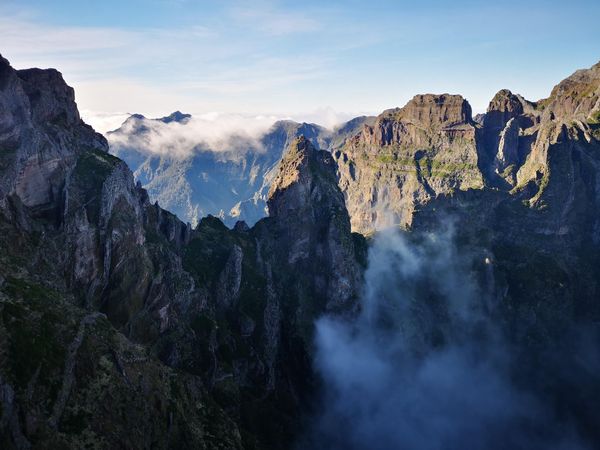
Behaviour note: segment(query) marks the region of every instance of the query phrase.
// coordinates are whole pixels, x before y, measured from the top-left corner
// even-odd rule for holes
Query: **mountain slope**
[[[132,292],[152,284],[147,277],[132,278],[133,273],[141,275],[144,267],[152,268],[152,251],[144,246],[146,231],[159,224],[143,217],[150,206],[143,192],[135,188],[131,174],[122,162],[108,154],[106,140],[79,119],[72,89],[65,84],[60,73],[53,70],[14,71],[5,59],[0,59],[0,101],[2,112],[0,127],[0,225],[2,229],[0,265],[0,352],[3,356],[0,371],[1,406],[0,441],[5,448],[80,448],[84,446],[178,447],[241,446],[238,428],[209,397],[201,380],[169,369],[145,348],[135,344],[117,330],[135,307],[125,303],[139,301]],[[159,211],[154,220],[169,221],[167,214]],[[159,263],[151,269],[160,273]]]
[[[280,448],[291,441],[302,404],[309,401],[311,379],[310,345],[314,316],[334,308],[352,308],[359,277],[355,246],[342,198],[335,182],[335,167],[305,140],[291,142],[292,155],[302,154],[310,164],[296,168],[298,181],[309,179],[310,183],[297,190],[288,185],[281,197],[277,188],[271,192],[270,206],[281,212],[249,229],[242,221],[231,231],[213,216],[203,219],[195,230],[151,202],[124,162],[108,153],[106,141],[80,120],[72,92],[57,71],[16,71],[1,59],[0,100],[2,106],[0,176],[0,217],[2,253],[0,257],[0,352],[3,356],[0,371],[2,417],[0,440],[6,448],[52,447],[79,448],[89,442],[103,449],[124,445],[135,448]],[[303,235],[292,235],[283,246],[278,239],[289,223],[298,223],[301,217]],[[323,210],[305,218],[302,214],[317,195]],[[288,201],[299,206],[296,212],[279,205]],[[286,178],[292,169],[285,166],[277,177]],[[316,257],[321,266],[317,269],[311,263]]]
[[[409,227],[415,207],[442,193],[483,187],[483,179],[478,167],[479,162],[476,139],[477,124],[472,121],[470,105],[461,96],[441,95],[416,95],[405,107],[386,111],[377,117],[373,125],[365,125],[359,133],[333,154],[339,166],[339,184],[346,197],[353,229],[362,233],[395,224]]]

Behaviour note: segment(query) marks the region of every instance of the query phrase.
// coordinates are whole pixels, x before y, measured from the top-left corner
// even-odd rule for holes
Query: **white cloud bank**
[[[208,150],[226,153],[236,153],[250,151],[262,151],[260,139],[277,120],[292,120],[298,122],[314,123],[330,130],[361,114],[338,112],[331,108],[321,108],[312,112],[302,113],[292,116],[286,116],[273,114],[257,115],[250,115],[214,112],[195,114],[183,123],[175,122],[165,123],[157,119],[129,120],[131,113],[112,113],[81,110],[82,118],[98,132],[105,134],[114,150],[121,148],[132,148],[147,154],[167,155],[178,158],[186,158],[195,151],[204,151]],[[145,128],[140,130],[142,123]],[[108,133],[118,129],[118,132]]]
[[[83,120],[97,131],[103,134],[118,129],[131,114],[129,113],[123,113],[117,112],[113,113],[109,112],[98,112],[87,110],[81,110],[80,114]]]
[[[260,137],[264,135],[278,118],[274,116],[246,116],[238,114],[227,114],[212,112],[193,116],[182,122],[175,121],[167,123],[159,120],[131,118],[125,122],[117,132],[106,134],[112,149],[131,148],[147,154],[153,154],[178,158],[185,158],[197,151],[211,151],[232,154],[239,154],[249,151],[261,151]]]

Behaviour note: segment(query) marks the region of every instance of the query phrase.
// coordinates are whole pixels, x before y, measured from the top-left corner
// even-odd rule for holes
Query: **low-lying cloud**
[[[264,150],[261,140],[277,120],[292,120],[298,122],[315,123],[328,130],[332,130],[357,115],[337,112],[331,108],[321,108],[311,112],[297,114],[293,116],[273,115],[248,115],[229,113],[216,113],[192,114],[192,117],[180,122],[174,121],[166,122],[159,119],[137,118],[128,119],[129,115],[120,113],[114,114],[83,112],[82,115],[97,131],[105,133],[114,153],[118,154],[123,149],[133,149],[143,154],[163,156],[178,159],[185,159],[200,151],[209,151],[221,153],[228,157],[250,152],[260,152]]]
[[[109,112],[99,112],[87,110],[81,110],[80,115],[85,122],[93,127],[95,131],[103,134],[115,130],[120,127],[123,122],[132,114],[117,112],[113,113]]]
[[[536,394],[513,381],[513,354],[495,322],[489,318],[494,306],[490,294],[491,288],[474,276],[471,260],[458,252],[452,243],[452,233],[427,235],[418,243],[407,240],[397,231],[385,231],[376,237],[371,248],[362,299],[363,310],[357,320],[350,322],[330,317],[321,318],[316,325],[316,368],[323,381],[324,391],[319,410],[298,447],[302,449],[367,449],[371,450],[404,449],[575,449],[586,448],[571,427],[557,420],[550,405],[544,404]],[[479,255],[481,267],[490,267],[487,275],[492,276],[491,261]]]
[[[160,120],[130,118],[115,132],[107,133],[107,137],[112,148],[116,150],[121,148],[134,149],[144,154],[163,156],[179,159],[186,158],[200,151],[208,151],[235,154],[241,154],[251,151],[263,151],[259,138],[264,135],[278,118],[271,116],[246,116],[234,114],[209,113],[195,116],[180,122],[174,121],[166,123]]]

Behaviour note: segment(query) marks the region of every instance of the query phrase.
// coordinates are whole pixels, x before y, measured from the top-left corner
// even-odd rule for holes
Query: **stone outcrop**
[[[597,197],[591,179],[595,177],[598,165],[596,150],[600,136],[595,118],[600,114],[600,66],[596,65],[589,69],[577,71],[554,88],[549,98],[535,102],[530,102],[506,90],[499,91],[490,104],[483,123],[483,139],[480,145],[486,183],[491,186],[509,191],[533,208],[546,210],[546,220],[539,223],[539,229],[545,229],[548,234],[569,234],[575,237],[582,231],[580,225],[589,220],[596,221],[588,208],[596,209]]]
[[[365,125],[359,133],[333,154],[339,167],[339,184],[345,196],[353,230],[365,233],[386,226],[397,225],[410,227],[415,209],[440,194],[483,187],[483,178],[479,168],[479,158],[476,140],[478,125],[471,119],[471,109],[467,101],[458,95],[428,95],[416,95],[405,107],[386,111],[376,118],[374,125]]]
[[[590,68],[578,70],[554,87],[549,98],[537,102],[538,107],[542,110],[545,118],[565,119],[570,118],[577,119],[585,121],[594,119],[594,114],[600,110],[600,62]]]
[[[491,101],[485,115],[478,145],[479,145],[482,163],[481,165],[488,184],[501,187],[506,183],[514,186],[516,171],[523,162],[525,156],[523,148],[519,148],[519,136],[521,131],[529,128],[539,121],[539,115],[535,110],[533,104],[505,89],[498,92]]]
[[[310,284],[317,280],[313,288],[314,293],[324,297],[324,301],[327,308],[353,309],[350,303],[356,293],[359,279],[354,244],[350,229],[350,222],[342,194],[337,185],[335,162],[329,152],[316,150],[307,138],[301,137],[291,144],[281,163],[279,173],[271,186],[268,202],[269,213],[281,238],[278,251],[282,253],[295,272],[306,275]],[[314,267],[319,267],[319,272],[315,272]]]

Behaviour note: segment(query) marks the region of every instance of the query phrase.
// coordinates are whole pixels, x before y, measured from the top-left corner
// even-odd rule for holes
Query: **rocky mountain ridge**
[[[539,200],[549,182],[551,161],[548,149],[561,140],[573,140],[595,145],[598,139],[597,123],[600,110],[598,95],[600,70],[598,64],[589,69],[578,71],[555,87],[548,99],[532,102],[507,90],[500,90],[490,102],[487,112],[476,122],[472,119],[470,106],[462,97],[444,94],[415,96],[405,107],[386,111],[378,116],[373,126],[368,125],[333,154],[339,166],[339,184],[345,195],[354,230],[368,233],[387,225],[411,226],[414,212],[437,197],[474,189],[487,189],[520,192],[527,186],[527,201],[533,206],[540,206]],[[595,167],[595,161],[588,162]]]
[[[15,71],[3,58],[0,65],[1,139],[1,178],[0,221],[3,253],[0,257],[0,352],[7,363],[0,364],[1,404],[0,442],[7,448],[55,447],[74,448],[90,445],[98,447],[227,448],[278,448],[291,439],[293,421],[310,387],[310,337],[315,315],[351,303],[358,283],[358,264],[348,219],[331,164],[304,139],[292,143],[290,153],[311,163],[293,169],[303,188],[287,185],[284,193],[272,190],[268,205],[278,213],[250,228],[240,221],[232,231],[210,215],[193,229],[151,202],[124,162],[109,154],[107,142],[79,119],[73,93],[57,71]],[[278,237],[289,223],[301,223],[303,234],[290,234],[283,244]],[[301,215],[318,196],[321,208],[308,218]],[[280,204],[296,198],[297,212]],[[278,172],[278,178],[289,178],[287,167]],[[310,262],[321,261],[318,270]]]
[[[334,153],[339,169],[339,184],[346,197],[353,229],[364,233],[395,224],[409,227],[415,207],[442,193],[448,193],[458,189],[477,189],[483,187],[483,179],[478,168],[478,158],[475,138],[476,126],[471,117],[471,109],[467,101],[460,96],[443,94],[439,96],[429,94],[416,96],[403,108],[389,110],[379,115],[372,126],[367,125],[360,132]]]
[[[251,151],[239,160],[215,162],[219,157],[209,153],[188,161],[141,156],[132,148],[115,145],[113,150],[135,168],[134,174],[150,192],[152,198],[192,223],[208,212],[218,215],[231,227],[237,219],[247,219],[251,224],[266,214],[266,196],[284,150],[294,137],[305,135],[318,148],[332,152],[338,165],[338,183],[346,198],[354,231],[369,233],[392,224],[407,228],[411,225],[414,212],[437,196],[472,189],[520,190],[530,183],[543,188],[547,183],[547,159],[545,148],[550,141],[555,141],[563,123],[573,133],[582,132],[587,141],[598,135],[594,127],[598,120],[598,64],[589,69],[577,71],[554,88],[549,98],[533,102],[507,90],[500,90],[490,102],[487,112],[474,121],[469,103],[459,95],[417,95],[403,107],[387,110],[376,118],[360,117],[343,124],[333,133],[313,124],[297,124],[289,121],[276,123],[260,141],[266,152],[257,156]],[[215,178],[200,185],[192,181],[198,172],[207,180]],[[223,186],[232,187],[232,192],[219,193]],[[535,205],[539,197],[532,193],[530,202]]]
[[[228,137],[223,149],[216,149],[198,139],[193,150],[182,154],[175,151],[171,153],[148,144],[151,131],[160,123],[170,123],[175,120],[167,120],[178,113],[174,113],[166,118],[148,119],[139,114],[133,115],[117,130],[107,133],[111,146],[111,153],[125,160],[132,169],[136,180],[141,182],[153,200],[193,225],[197,224],[201,217],[211,214],[220,217],[230,228],[240,219],[251,225],[266,215],[267,194],[285,150],[296,137],[303,136],[310,140],[316,148],[326,149],[338,146],[361,125],[371,118],[365,117],[356,118],[332,132],[318,125],[284,120],[277,121],[257,139],[242,135],[235,135],[236,130],[231,130],[232,135]],[[165,143],[177,149],[177,134],[172,130],[158,129],[162,133],[173,137]],[[184,125],[191,118],[184,114],[185,118]]]
[[[136,146],[152,130],[155,122],[172,123],[163,119],[147,119],[143,116],[135,115],[126,120],[121,128],[106,135],[112,143],[111,152],[125,160],[134,170],[134,176],[149,192],[153,199],[177,214],[184,220],[196,225],[201,218],[209,214],[217,215],[231,227],[238,220],[244,220],[251,224],[265,216],[266,198],[268,187],[276,173],[277,165],[286,149],[296,136],[305,135],[316,143],[323,130],[315,125],[300,124],[284,121],[276,123],[267,134],[257,141],[242,136],[230,138],[231,152],[214,150],[200,141],[194,150],[185,154],[164,154],[147,152]]]

